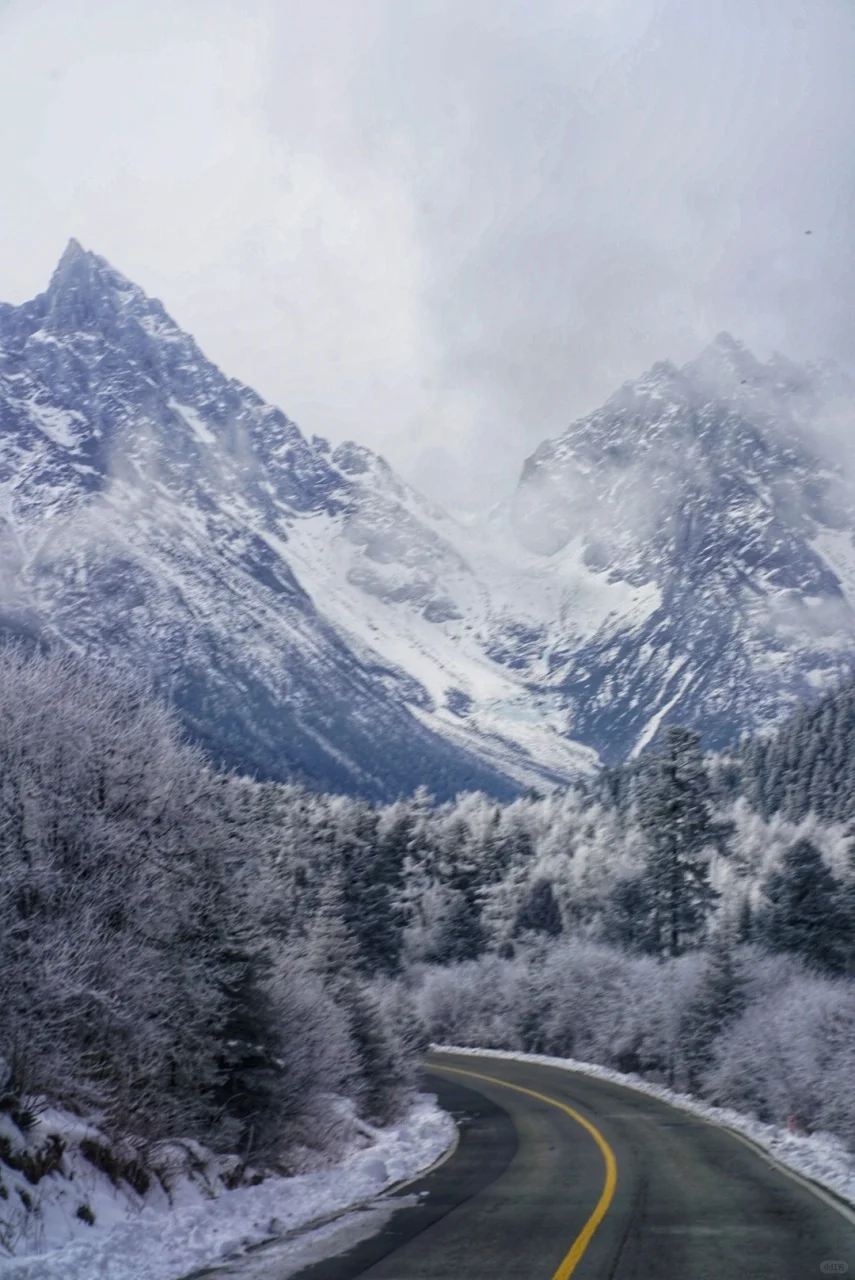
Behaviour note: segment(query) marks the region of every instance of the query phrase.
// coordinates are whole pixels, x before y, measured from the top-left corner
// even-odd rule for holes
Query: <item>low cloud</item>
[[[312,432],[370,444],[441,501],[476,503],[509,489],[527,452],[659,358],[687,361],[722,328],[738,334],[763,358],[776,348],[798,359],[827,356],[853,362],[855,160],[850,137],[855,111],[855,12],[845,0],[761,0],[700,6],[693,0],[440,0],[403,6],[395,0],[241,0],[127,0],[15,0],[0,9],[0,108],[17,125],[0,140],[5,200],[0,216],[0,295],[17,302],[40,288],[72,233],[158,296],[226,371],[251,383]]]

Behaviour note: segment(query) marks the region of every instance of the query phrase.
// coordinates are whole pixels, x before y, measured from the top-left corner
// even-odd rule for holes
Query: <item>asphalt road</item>
[[[462,1141],[449,1161],[408,1189],[409,1205],[392,1215],[380,1233],[299,1273],[297,1280],[567,1280],[775,1280],[804,1280],[830,1274],[855,1274],[855,1214],[844,1215],[732,1134],[632,1090],[542,1065],[437,1054],[429,1062],[426,1085],[459,1120]]]

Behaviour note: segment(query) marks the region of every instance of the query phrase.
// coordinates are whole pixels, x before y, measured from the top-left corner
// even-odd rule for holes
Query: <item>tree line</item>
[[[802,1106],[806,1123],[850,1124],[837,1077],[853,1063],[852,983],[855,930],[855,871],[843,749],[836,745],[820,810],[803,803],[815,791],[816,737],[848,729],[849,687],[764,740],[719,756],[704,755],[697,733],[673,725],[653,752],[579,785],[501,803],[475,792],[438,805],[425,790],[386,805],[220,773],[182,735],[178,720],[133,674],[69,656],[24,653],[10,646],[0,658],[0,1107],[24,1117],[38,1098],[102,1116],[107,1129],[151,1141],[182,1134],[253,1160],[291,1161],[301,1148],[333,1149],[342,1096],[363,1116],[384,1120],[403,1106],[428,1037],[562,1053],[636,1070],[773,1116],[785,1105],[781,1081],[757,1085],[764,1043],[784,1044],[787,1020],[802,1000],[811,1028],[834,1027],[834,1045],[818,1053],[831,1074],[820,1112]],[[786,1055],[810,1053],[802,1032],[775,1053],[816,1091],[811,1067]],[[768,779],[798,777],[801,799],[784,802]]]
[[[98,1116],[108,1132],[152,1143],[178,1134],[250,1160],[282,1160],[301,1147],[335,1143],[335,1097],[352,1098],[359,1113],[376,1120],[395,1113],[410,1087],[413,1057],[345,956],[334,973],[316,954],[306,951],[291,925],[296,904],[276,898],[277,868],[291,857],[282,807],[299,823],[299,802],[211,768],[199,751],[184,740],[177,718],[131,675],[66,656],[33,655],[8,647],[0,657],[0,1107],[24,1121],[40,1100]]]

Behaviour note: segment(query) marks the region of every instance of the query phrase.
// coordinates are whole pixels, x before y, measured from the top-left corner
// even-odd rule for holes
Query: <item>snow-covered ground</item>
[[[511,1051],[434,1045],[436,1051],[483,1058],[497,1058],[538,1063],[602,1079],[649,1095],[736,1132],[767,1152],[776,1162],[855,1206],[855,1157],[836,1136],[826,1133],[796,1134],[778,1126],[766,1124],[730,1109],[709,1105],[691,1096],[651,1083],[636,1075],[626,1074],[598,1065],[569,1059]]]
[[[455,1139],[455,1124],[430,1095],[419,1095],[403,1122],[379,1130],[361,1124],[364,1144],[334,1166],[293,1177],[268,1177],[258,1185],[224,1190],[221,1170],[197,1147],[196,1173],[187,1172],[171,1181],[169,1197],[156,1180],[142,1197],[123,1181],[117,1186],[82,1156],[78,1143],[98,1131],[60,1112],[45,1112],[25,1143],[30,1150],[56,1132],[69,1144],[57,1171],[42,1178],[34,1186],[0,1159],[0,1178],[7,1194],[0,1201],[0,1231],[9,1230],[17,1257],[0,1259],[2,1280],[176,1280],[197,1269],[245,1256],[248,1247],[283,1236],[371,1200],[394,1185],[411,1180],[442,1157]],[[0,1132],[17,1149],[24,1147],[20,1133],[5,1117]],[[92,1226],[76,1215],[84,1203],[95,1219]],[[30,1198],[31,1208],[26,1210],[20,1192]]]

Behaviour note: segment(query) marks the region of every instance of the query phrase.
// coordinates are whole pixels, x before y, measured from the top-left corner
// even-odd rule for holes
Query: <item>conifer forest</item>
[[[183,736],[175,714],[132,674],[69,656],[30,655],[10,644],[0,660],[0,822],[3,868],[0,884],[0,1030],[3,1108],[24,1117],[36,1098],[101,1116],[109,1134],[151,1143],[178,1132],[262,1166],[286,1168],[297,1150],[334,1151],[338,1140],[330,1097],[345,1096],[372,1122],[389,1121],[407,1102],[421,1053],[430,1042],[547,1053],[630,1071],[772,1121],[795,1117],[804,1129],[831,1131],[855,1147],[855,755],[855,685],[849,684],[796,714],[775,733],[723,754],[703,754],[697,733],[672,725],[658,748],[585,784],[501,803],[475,792],[438,805],[424,790],[385,805],[219,772]]]

